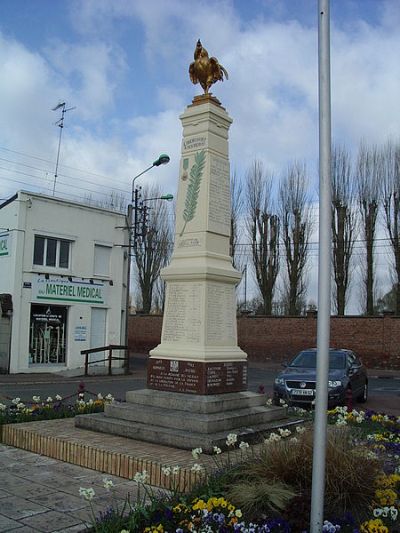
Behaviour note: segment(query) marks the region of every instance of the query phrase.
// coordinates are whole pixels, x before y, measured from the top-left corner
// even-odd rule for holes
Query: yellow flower
[[[389,533],[388,529],[383,523],[380,519],[376,519],[372,520],[373,519],[370,520],[365,522],[361,525],[360,530],[361,533]]]
[[[378,501],[378,503],[381,507],[394,505],[397,499],[397,494],[394,490],[387,488],[389,489],[378,489],[375,491],[375,495]]]

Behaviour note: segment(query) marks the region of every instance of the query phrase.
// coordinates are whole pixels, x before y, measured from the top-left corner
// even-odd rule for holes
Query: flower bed
[[[219,448],[214,448],[215,468],[207,472],[201,465],[201,447],[193,450],[193,470],[199,473],[199,483],[189,494],[178,490],[179,465],[164,468],[163,474],[171,478],[171,490],[166,494],[157,493],[147,484],[148,476],[146,471],[136,474],[134,478],[139,487],[139,494],[134,504],[128,499],[123,509],[113,508],[97,517],[93,515],[93,531],[101,533],[109,532],[128,533],[190,533],[234,532],[253,533],[307,533],[309,529],[312,461],[312,422],[308,427],[298,426],[291,430],[282,428],[266,437],[262,446],[250,447],[246,442],[239,442],[235,434],[227,435],[226,444],[228,452],[223,454]],[[327,445],[325,506],[325,518],[321,531],[329,533],[400,533],[399,511],[400,507],[400,419],[370,411],[349,411],[344,407],[327,412],[329,423]],[[92,490],[81,488],[81,495],[91,502],[96,496]],[[104,479],[105,489],[113,490],[110,480]]]
[[[104,411],[104,404],[111,402],[115,399],[109,394],[104,398],[100,393],[93,398],[85,400],[85,392],[83,391],[72,396],[76,396],[75,402],[70,403],[71,397],[64,399],[60,396],[56,394],[55,398],[49,397],[44,401],[38,396],[33,396],[31,401],[23,401],[19,398],[12,398],[10,405],[0,404],[0,429],[2,425],[26,422],[64,418],[70,418],[80,414],[94,413]]]

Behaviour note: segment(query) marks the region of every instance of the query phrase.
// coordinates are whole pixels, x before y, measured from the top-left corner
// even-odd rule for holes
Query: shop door
[[[91,323],[90,346],[91,349],[105,346],[106,340],[106,326],[107,310],[102,308],[92,308],[91,313]],[[96,361],[103,360],[106,356],[104,351],[102,352],[97,352],[89,355],[89,361]],[[105,365],[105,361],[96,363],[96,365],[103,366]]]

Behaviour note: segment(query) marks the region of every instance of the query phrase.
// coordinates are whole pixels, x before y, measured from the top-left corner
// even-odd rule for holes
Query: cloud
[[[79,115],[82,120],[99,120],[105,112],[110,113],[114,106],[115,94],[118,84],[122,79],[123,74],[127,67],[123,51],[118,46],[112,46],[100,41],[79,45],[54,40],[45,49],[45,55],[57,75],[63,79],[63,83],[68,86],[71,97],[71,102],[79,106]]]

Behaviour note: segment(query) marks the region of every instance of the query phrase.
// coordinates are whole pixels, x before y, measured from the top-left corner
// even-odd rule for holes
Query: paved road
[[[19,397],[24,401],[30,400],[35,394],[45,399],[50,395],[53,399],[57,393],[65,398],[76,393],[81,382],[83,381],[87,390],[96,394],[100,392],[103,396],[109,393],[117,399],[124,400],[126,391],[146,388],[146,360],[138,359],[132,364],[132,374],[128,376],[121,375],[113,376],[97,376],[66,378],[59,376],[38,376],[35,380],[31,374],[25,376],[25,380],[23,375],[13,376],[2,376],[0,382],[0,402],[4,402],[6,397],[11,398]],[[369,399],[365,407],[377,410],[385,410],[391,414],[400,415],[400,381],[397,377],[390,376],[384,378],[370,377],[369,384]],[[277,373],[276,369],[256,367],[250,365],[249,372],[249,389],[257,392],[260,386],[264,386],[267,397],[271,397],[273,380]]]

